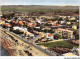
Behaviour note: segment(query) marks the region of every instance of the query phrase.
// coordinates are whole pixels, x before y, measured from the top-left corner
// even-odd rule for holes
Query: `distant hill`
[[[47,12],[48,11],[60,11],[58,10],[62,11],[66,10],[67,12],[70,11],[79,11],[79,6],[52,6],[48,5],[50,6],[46,5],[3,5],[2,7],[1,5],[1,10],[8,10],[12,11],[10,10],[15,11],[22,11],[26,12],[24,11],[30,12],[34,12],[38,11],[38,10]]]
[[[4,5],[0,7],[5,8],[15,8],[22,9],[20,8],[29,9],[79,9],[79,6],[53,6],[41,5]]]
[[[10,11],[19,12],[23,13],[24,12],[28,12],[29,15],[46,15],[50,16],[51,14],[51,16],[54,15],[66,15],[64,16],[68,15],[72,16],[70,15],[79,15],[79,6],[57,6],[43,5],[3,5],[2,7],[1,5],[1,10],[5,10]],[[4,11],[4,13],[5,13],[5,12]]]

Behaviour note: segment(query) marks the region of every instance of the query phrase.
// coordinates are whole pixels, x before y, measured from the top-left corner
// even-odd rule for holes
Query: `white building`
[[[17,26],[12,28],[14,29],[12,30],[18,30],[16,29],[23,31],[23,32],[27,32],[27,28],[22,28]]]
[[[49,33],[45,33],[45,34],[47,38],[47,39],[52,40],[50,39],[54,40],[54,35]]]

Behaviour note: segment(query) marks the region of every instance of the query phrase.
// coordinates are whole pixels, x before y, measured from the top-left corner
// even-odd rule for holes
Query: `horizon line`
[[[32,6],[80,6],[80,5],[32,5]],[[0,5],[0,6],[8,6],[8,5]],[[14,6],[19,6],[15,4]],[[31,6],[31,5],[26,5],[26,6]],[[21,6],[24,6],[24,5],[21,5]],[[9,6],[11,6],[9,5]]]

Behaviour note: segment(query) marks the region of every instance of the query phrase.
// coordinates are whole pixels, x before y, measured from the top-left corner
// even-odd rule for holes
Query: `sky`
[[[0,5],[80,5],[80,0],[0,0]]]

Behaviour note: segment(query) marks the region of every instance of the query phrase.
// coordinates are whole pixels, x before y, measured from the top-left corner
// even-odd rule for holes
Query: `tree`
[[[3,14],[5,13],[1,14],[4,16],[1,17],[5,18],[9,18],[12,17],[13,18],[15,14],[16,13],[11,13]]]
[[[22,34],[25,33],[20,31],[20,30],[13,30],[14,33],[18,34]]]
[[[55,34],[54,38],[57,39],[62,39],[62,36],[58,34]]]

